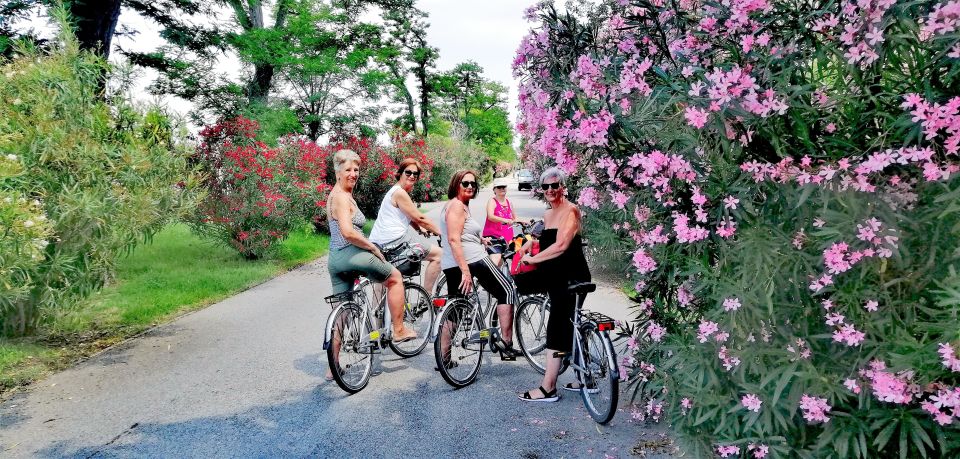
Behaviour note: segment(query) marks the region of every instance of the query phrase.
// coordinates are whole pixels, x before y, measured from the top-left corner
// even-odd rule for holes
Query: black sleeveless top
[[[577,233],[565,251],[558,257],[542,263],[539,269],[551,279],[562,280],[566,282],[574,281],[585,282],[591,281],[591,276],[587,262],[583,252],[581,235]],[[556,242],[558,229],[544,229],[539,239],[540,251],[545,250]]]

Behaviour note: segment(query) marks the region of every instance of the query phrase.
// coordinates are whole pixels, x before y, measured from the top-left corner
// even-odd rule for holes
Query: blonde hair
[[[351,150],[347,149],[342,149],[335,152],[332,159],[335,171],[340,172],[345,164],[348,162],[355,162],[359,167],[360,161],[361,163],[360,157],[357,153]]]

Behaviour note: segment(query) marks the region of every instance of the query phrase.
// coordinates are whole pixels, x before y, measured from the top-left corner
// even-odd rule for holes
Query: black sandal
[[[560,399],[559,395],[555,389],[549,392],[548,392],[541,386],[537,389],[543,394],[543,398],[532,398],[531,393],[532,391],[528,391],[522,394],[518,394],[518,398],[523,401],[530,402],[548,402],[546,403],[556,402]]]
[[[502,362],[503,361],[516,361],[517,357],[520,353],[514,349],[512,343],[508,344],[502,341],[497,345]]]
[[[572,392],[581,392],[581,385],[578,383],[568,383],[560,387],[563,389]],[[589,384],[586,389],[587,393],[592,394],[599,393],[599,389],[594,385],[592,388]]]

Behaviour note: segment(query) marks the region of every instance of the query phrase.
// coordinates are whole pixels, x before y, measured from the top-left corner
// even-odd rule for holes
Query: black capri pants
[[[487,256],[478,261],[468,264],[469,272],[487,292],[498,300],[498,304],[505,304],[516,305],[518,301],[517,294],[509,278],[499,269],[493,263]],[[443,270],[446,279],[449,296],[462,296],[458,287],[463,277],[459,266]]]

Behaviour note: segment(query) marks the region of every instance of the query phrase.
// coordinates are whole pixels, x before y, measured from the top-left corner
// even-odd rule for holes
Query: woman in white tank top
[[[409,194],[420,178],[422,167],[416,159],[407,158],[400,162],[396,175],[397,182],[386,194],[381,203],[378,214],[370,235],[370,241],[384,247],[390,247],[405,242],[409,242],[412,236],[408,229],[412,228],[419,232],[438,235],[440,231],[437,225],[418,210]],[[434,291],[434,285],[439,274],[440,268],[441,248],[432,245],[428,250],[426,259],[428,263],[425,271],[424,286],[430,292]]]

